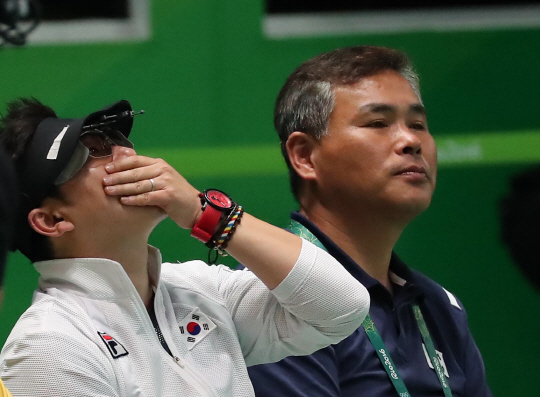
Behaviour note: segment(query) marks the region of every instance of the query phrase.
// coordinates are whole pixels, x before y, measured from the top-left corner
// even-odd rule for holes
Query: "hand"
[[[181,228],[192,228],[202,213],[199,196],[199,191],[187,182],[176,170],[163,160],[151,158],[134,154],[130,156],[117,159],[106,165],[105,169],[109,175],[103,179],[105,193],[112,196],[120,196],[121,204],[136,206],[156,206],[162,208]],[[150,179],[154,181],[153,185]]]

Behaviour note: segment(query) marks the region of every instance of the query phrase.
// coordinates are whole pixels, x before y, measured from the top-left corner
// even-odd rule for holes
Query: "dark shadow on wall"
[[[525,276],[540,293],[540,265],[538,259],[538,245],[540,241],[540,164],[513,176],[510,180],[510,192],[501,200],[500,209],[502,239],[508,248],[512,258]]]

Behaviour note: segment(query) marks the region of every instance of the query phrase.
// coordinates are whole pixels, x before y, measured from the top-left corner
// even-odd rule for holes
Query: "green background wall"
[[[411,224],[400,241],[396,250],[408,263],[435,279],[460,298],[468,310],[470,327],[485,358],[489,382],[496,396],[533,395],[536,376],[534,361],[540,354],[540,299],[515,268],[499,240],[498,202],[507,189],[507,178],[540,158],[540,145],[536,135],[540,130],[540,29],[367,35],[271,40],[262,35],[263,1],[221,0],[177,1],[154,0],[151,5],[153,37],[148,41],[136,43],[30,46],[23,48],[0,48],[0,103],[21,96],[35,96],[56,109],[61,116],[81,116],[123,97],[130,100],[135,108],[146,110],[147,114],[137,118],[132,136],[139,153],[165,157],[198,188],[215,187],[225,189],[250,212],[280,226],[285,224],[289,211],[295,209],[272,127],[273,101],[287,75],[302,61],[321,52],[345,45],[370,44],[396,47],[407,51],[418,68],[431,131],[438,142],[459,142],[473,136],[481,147],[484,137],[519,137],[520,130],[530,133],[512,144],[497,144],[475,160],[462,163],[456,160],[441,162],[438,188],[431,208]],[[37,283],[37,275],[28,261],[18,255],[10,256],[0,323],[0,343],[3,343],[15,321],[29,304]],[[206,258],[206,249],[169,221],[162,223],[151,237],[151,243],[160,247],[166,261]]]

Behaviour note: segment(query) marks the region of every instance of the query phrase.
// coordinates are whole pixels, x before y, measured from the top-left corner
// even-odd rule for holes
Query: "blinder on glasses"
[[[55,185],[63,184],[73,177],[84,165],[87,161],[89,157],[94,158],[105,158],[113,155],[113,146],[121,146],[130,148],[134,147],[133,143],[126,138],[121,132],[115,129],[107,128],[91,129],[82,133],[78,143],[72,156],[65,168],[55,181]]]

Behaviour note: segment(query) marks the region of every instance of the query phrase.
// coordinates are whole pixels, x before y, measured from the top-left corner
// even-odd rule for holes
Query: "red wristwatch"
[[[211,239],[222,219],[227,218],[236,207],[236,205],[226,193],[216,189],[208,189],[199,194],[202,206],[202,214],[199,220],[192,228],[191,235],[204,243],[208,243]]]

